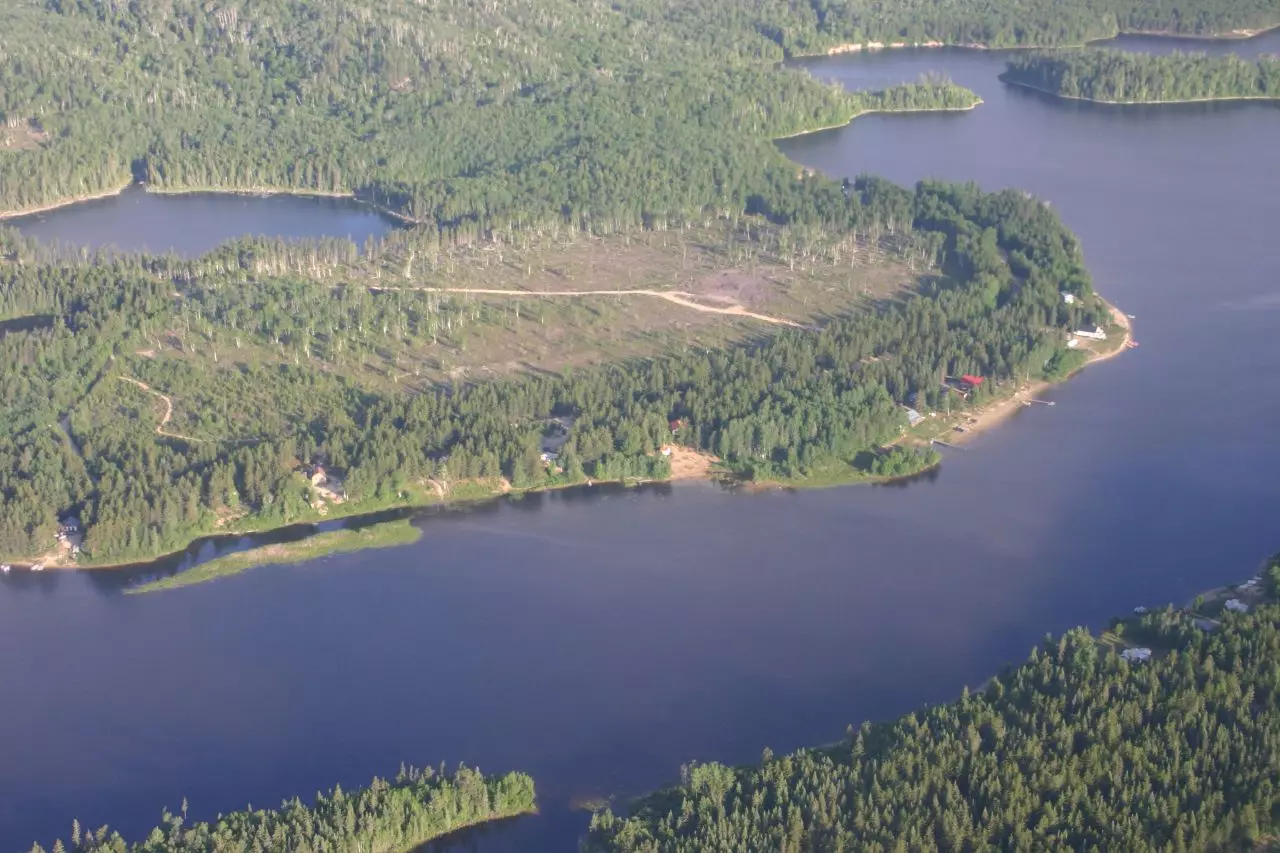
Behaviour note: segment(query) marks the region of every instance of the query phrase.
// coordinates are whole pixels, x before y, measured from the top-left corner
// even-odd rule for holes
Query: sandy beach
[[[1012,396],[999,400],[970,413],[964,424],[967,430],[963,433],[956,432],[946,439],[950,444],[961,444],[989,429],[1000,424],[1027,405],[1042,393],[1056,384],[1046,381],[1039,381],[1022,386]],[[1071,375],[1090,366],[1113,358],[1127,351],[1132,338],[1132,326],[1128,317],[1111,303],[1106,302],[1114,323],[1123,330],[1119,344],[1104,351],[1092,351],[1087,361]]]

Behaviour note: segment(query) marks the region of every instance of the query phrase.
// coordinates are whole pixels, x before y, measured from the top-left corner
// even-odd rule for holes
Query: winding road
[[[171,421],[173,410],[173,403],[170,397],[152,389],[149,385],[132,377],[120,376],[120,380],[133,385],[163,401],[166,408],[159,424],[156,428],[156,433],[162,436],[173,438],[193,443],[202,443],[204,440],[164,430],[164,427]]]

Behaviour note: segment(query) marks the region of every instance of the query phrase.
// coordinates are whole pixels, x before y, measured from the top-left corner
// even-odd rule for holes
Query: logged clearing
[[[838,243],[809,246],[792,234],[727,221],[696,230],[653,231],[608,237],[516,234],[503,240],[457,245],[385,244],[366,255],[336,258],[295,246],[263,249],[236,294],[250,320],[229,328],[221,320],[229,309],[211,304],[214,298],[175,294],[174,299],[189,300],[189,323],[154,330],[134,342],[124,367],[134,384],[164,402],[158,432],[176,439],[249,442],[287,425],[291,416],[320,402],[335,411],[346,408],[340,398],[295,404],[263,390],[276,385],[254,379],[264,371],[307,369],[362,389],[382,393],[417,393],[439,385],[478,382],[521,373],[553,373],[692,348],[720,348],[762,340],[785,330],[813,328],[919,285],[922,275],[889,238],[844,237]],[[98,410],[104,417],[120,404],[109,396]],[[308,394],[339,393],[335,386],[316,386]],[[299,327],[294,316],[320,317]],[[283,297],[278,282],[292,289]]]

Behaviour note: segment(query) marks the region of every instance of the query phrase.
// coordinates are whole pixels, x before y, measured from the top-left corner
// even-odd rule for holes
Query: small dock
[[[952,449],[964,449],[957,445],[950,443],[938,438],[930,439],[930,445],[937,445]]]

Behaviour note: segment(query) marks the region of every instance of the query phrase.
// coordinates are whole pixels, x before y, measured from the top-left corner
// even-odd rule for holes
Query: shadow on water
[[[440,837],[412,850],[411,853],[477,853],[482,850],[491,851],[495,836],[501,837],[522,824],[526,824],[539,815],[522,815],[459,830]]]
[[[299,523],[259,533],[215,535],[199,539],[181,551],[150,561],[109,568],[83,570],[94,588],[104,593],[117,593],[139,585],[175,576],[223,556],[265,546],[298,542],[321,533],[344,529],[357,530],[390,521],[410,519],[417,525],[428,525],[439,519],[465,517],[479,520],[509,510],[537,513],[544,510],[553,502],[569,505],[582,505],[632,494],[665,498],[673,495],[674,485],[668,481],[637,484],[598,483],[540,492],[519,493],[476,502],[418,508],[397,508],[328,521]],[[7,575],[5,580],[13,590],[52,591],[65,571],[34,572],[19,568]],[[874,488],[902,489],[939,480],[941,465],[918,474],[870,484]],[[742,485],[722,482],[719,486],[727,491],[744,490]],[[800,489],[784,488],[776,491],[799,494]]]
[[[499,513],[505,508],[534,512],[542,511],[552,500],[569,504],[585,503],[625,494],[642,492],[650,495],[669,496],[673,489],[671,483],[652,483],[629,486],[610,483],[578,486],[552,491],[517,494],[471,503],[420,508],[397,508],[328,521],[300,523],[260,533],[219,535],[199,539],[183,550],[156,560],[108,569],[85,570],[93,586],[103,592],[116,593],[138,585],[175,576],[223,556],[265,546],[302,541],[320,533],[344,529],[357,530],[379,524],[408,518],[420,525],[445,516],[473,516],[478,518]],[[10,577],[16,588],[39,588],[38,580],[44,580],[46,586],[56,585],[56,577],[64,572],[32,573],[28,571],[16,571]]]
[[[181,551],[150,562],[133,564],[111,569],[90,570],[86,571],[95,587],[103,591],[116,592],[141,584],[174,576],[222,556],[264,546],[302,541],[316,534],[344,529],[358,530],[368,526],[413,516],[413,511],[408,509],[392,509],[355,517],[310,523],[301,523],[260,533],[223,535],[201,538]]]

